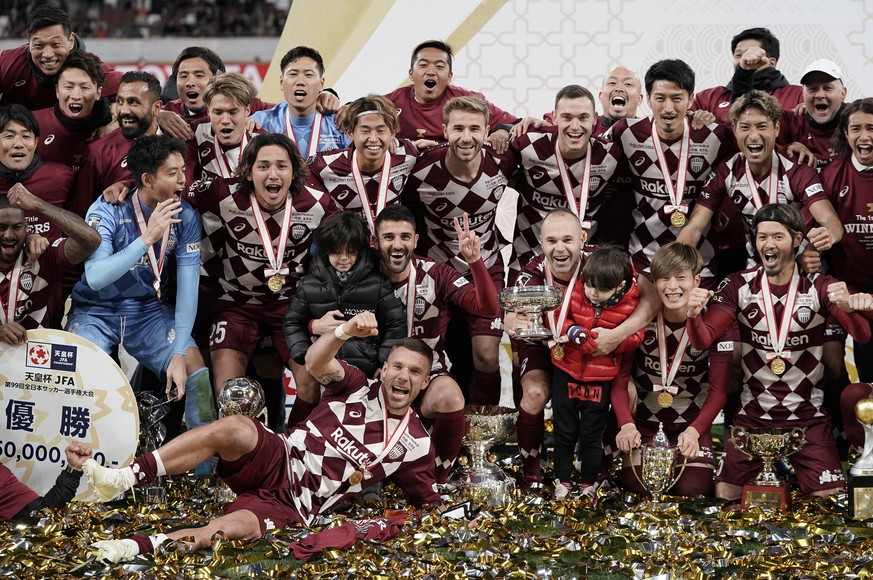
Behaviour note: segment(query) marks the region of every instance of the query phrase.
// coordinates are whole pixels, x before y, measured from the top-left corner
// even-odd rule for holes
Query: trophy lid
[[[659,426],[658,431],[655,436],[652,443],[653,447],[665,448],[669,448],[670,446],[669,440],[666,435],[663,429],[663,423],[659,422]]]

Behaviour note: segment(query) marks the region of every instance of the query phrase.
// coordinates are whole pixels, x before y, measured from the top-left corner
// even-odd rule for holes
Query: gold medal
[[[658,405],[662,408],[668,408],[672,406],[673,401],[674,397],[668,392],[665,390],[660,392],[657,398]]]
[[[581,240],[583,244],[587,242],[588,238],[588,231],[584,229],[581,232]]]
[[[671,224],[675,227],[679,228],[683,227],[686,223],[686,218],[684,214],[677,210],[670,214],[670,218]]]
[[[363,474],[360,470],[356,470],[349,476],[348,480],[351,485],[356,485],[360,484],[363,478]]]
[[[159,300],[161,299],[161,292],[159,287],[157,290],[156,288],[156,299]]]
[[[270,290],[274,292],[274,293],[278,293],[281,289],[283,285],[283,279],[279,274],[275,274],[269,278],[267,283]]]
[[[552,351],[552,355],[554,359],[559,361],[564,358],[564,350],[561,344],[560,343],[553,345]]]
[[[771,360],[769,365],[772,372],[778,376],[783,374],[786,370],[786,362],[781,358],[777,357]]]

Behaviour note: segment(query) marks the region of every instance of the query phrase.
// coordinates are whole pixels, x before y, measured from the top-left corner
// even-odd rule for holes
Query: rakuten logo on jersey
[[[531,198],[533,204],[538,204],[547,208],[566,208],[567,206],[566,199],[557,196],[545,194],[535,191],[534,191]]]
[[[791,336],[786,339],[785,347],[792,348],[800,346],[808,345],[810,341],[809,336],[805,334],[797,336]],[[760,345],[766,348],[772,348],[770,338],[768,334],[763,334],[753,331],[751,336],[752,342]]]
[[[658,197],[663,197],[667,199],[668,195],[665,184],[663,180],[655,180],[643,178],[640,178],[640,189],[648,193],[653,194]],[[685,191],[683,197],[696,195],[696,186],[689,185],[685,187]]]

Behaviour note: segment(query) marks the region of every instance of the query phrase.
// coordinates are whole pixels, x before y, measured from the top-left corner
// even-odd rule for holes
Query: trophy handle
[[[806,442],[805,433],[807,429],[806,427],[797,427],[792,429],[788,434],[788,443],[786,446],[786,450],[783,457],[786,458],[800,450]]]
[[[745,449],[748,439],[748,432],[746,428],[739,426],[733,426],[732,424],[728,439],[733,446],[739,451],[746,455],[751,459],[755,459],[755,456]]]

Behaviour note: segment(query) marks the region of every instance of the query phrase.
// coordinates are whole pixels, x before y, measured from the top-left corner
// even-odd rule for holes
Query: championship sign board
[[[24,483],[42,495],[51,489],[59,473],[67,465],[64,450],[71,440],[80,440],[93,449],[93,458],[100,464],[117,467],[129,465],[137,448],[139,429],[139,415],[134,394],[125,375],[109,355],[85,339],[64,331],[51,329],[28,330],[26,343],[15,347],[0,345],[0,459]],[[88,492],[86,481],[83,477],[76,499],[80,501],[100,501]]]

